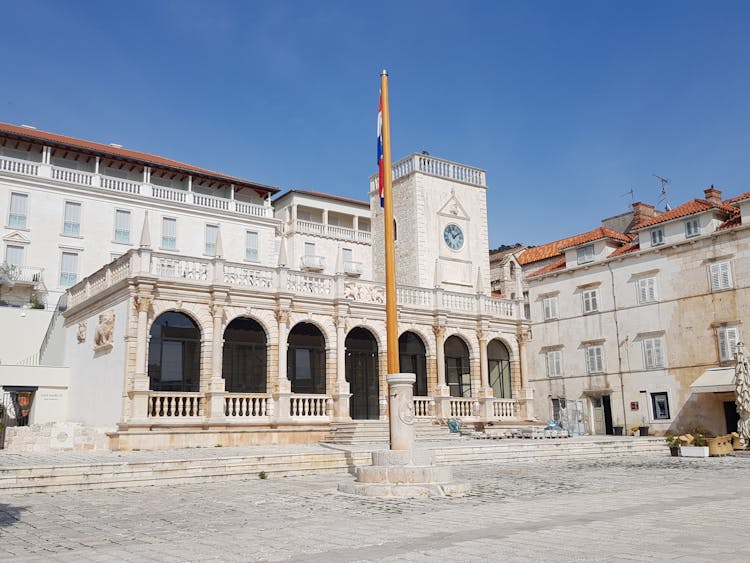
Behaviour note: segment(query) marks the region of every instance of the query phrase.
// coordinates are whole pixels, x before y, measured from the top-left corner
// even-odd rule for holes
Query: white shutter
[[[711,289],[715,291],[718,290],[727,289],[732,287],[731,268],[729,262],[722,262],[716,263],[710,265]]]
[[[24,247],[10,245],[6,247],[5,262],[10,266],[23,266]]]
[[[598,309],[598,290],[591,290],[583,292],[584,306],[584,311],[585,313],[597,311]]]
[[[305,256],[314,256],[315,254],[315,243],[305,243]]]
[[[251,261],[258,261],[258,232],[247,231],[246,234],[245,259]]]
[[[78,254],[75,253],[63,252],[61,257],[60,278],[60,285],[63,287],[68,287],[74,285],[77,280],[77,269]]]
[[[205,236],[205,254],[212,256],[216,253],[216,243],[218,235],[218,227],[214,225],[206,225]]]
[[[720,357],[720,361],[729,361],[735,358],[736,345],[739,339],[739,332],[737,327],[723,327],[718,329],[717,333]]]
[[[121,210],[116,210],[115,217],[115,241],[118,242],[128,243],[130,239],[130,212]]]
[[[590,346],[586,349],[587,355],[587,359],[588,369],[589,373],[598,373],[603,372],[602,346]]]
[[[64,207],[64,226],[63,230],[64,234],[72,236],[80,236],[80,224],[81,206],[79,203],[65,202]]]
[[[638,285],[639,303],[645,303],[652,302],[657,300],[656,282],[655,278],[643,278],[638,281]]]
[[[176,248],[176,219],[164,218],[162,222],[162,247],[166,249],[172,249]]]
[[[544,310],[544,316],[545,320],[556,318],[558,317],[557,308],[557,297],[548,297],[543,300]]]
[[[558,377],[562,374],[561,357],[561,352],[557,350],[547,352],[547,369],[548,377]]]
[[[28,196],[24,194],[12,193],[11,196],[8,222],[10,227],[15,228],[25,228],[27,223],[27,214]]]

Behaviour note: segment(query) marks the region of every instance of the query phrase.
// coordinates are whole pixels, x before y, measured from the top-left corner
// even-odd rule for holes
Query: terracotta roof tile
[[[725,203],[729,204],[733,204],[744,200],[750,199],[750,191],[749,191],[735,197],[725,200]]]
[[[644,221],[637,226],[636,230],[638,230],[658,224],[713,209],[719,210],[729,214],[733,213],[733,208],[729,205],[723,202],[719,207],[715,206],[703,199],[693,199],[670,210],[663,213],[656,217]]]
[[[171,169],[190,174],[191,173],[227,182],[246,186],[267,193],[275,193],[281,190],[278,188],[261,184],[248,180],[216,172],[158,156],[117,147],[105,144],[93,142],[5,123],[0,123],[0,134],[4,134],[32,142],[47,143],[53,145],[59,145],[78,150],[95,152],[113,158],[117,158],[134,161],[147,165]]]
[[[609,256],[612,257],[621,255],[640,250],[640,245],[637,239],[636,239],[614,250]]]
[[[729,229],[741,225],[741,217],[740,213],[736,213],[728,219],[717,228],[717,231]]]
[[[541,275],[549,273],[560,270],[564,270],[566,266],[566,260],[564,256],[563,256],[548,265],[528,274],[528,277],[532,277]]]
[[[518,258],[520,264],[526,265],[559,255],[564,249],[606,238],[612,239],[624,243],[630,242],[631,237],[627,235],[611,229],[603,227],[599,227],[591,231],[525,250]]]

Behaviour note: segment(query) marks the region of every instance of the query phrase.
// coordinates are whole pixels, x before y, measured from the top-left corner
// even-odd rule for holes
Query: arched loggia
[[[293,393],[310,394],[326,394],[325,361],[325,339],[321,331],[313,324],[304,322],[295,325],[289,333],[287,357],[287,376],[291,383],[291,389]]]
[[[224,377],[226,391],[232,393],[265,393],[267,385],[267,340],[266,333],[258,322],[252,319],[244,317],[239,317],[230,322],[224,333],[222,376]]]
[[[402,334],[399,338],[399,368],[401,372],[408,373],[415,373],[416,379],[413,392],[414,396],[419,396],[423,397],[428,395],[426,353],[425,345],[420,337],[415,332],[407,331]]]
[[[460,337],[454,335],[445,340],[444,347],[445,369],[446,384],[449,386],[450,395],[454,397],[471,397],[471,391],[470,362],[469,350],[466,344]]]
[[[188,315],[173,311],[168,311],[158,316],[152,324],[150,331],[148,362],[149,388],[154,391],[198,392],[200,384],[200,349],[201,335],[199,327]]]
[[[503,398],[508,399],[512,398],[512,384],[510,360],[510,354],[505,344],[498,340],[493,340],[489,342],[487,349],[487,356],[489,380],[489,385],[493,390],[493,396],[497,398]]]
[[[350,399],[350,416],[354,419],[379,419],[379,385],[378,362],[378,348],[376,339],[369,330],[359,327],[351,330],[345,339],[346,359],[346,379],[349,383],[352,395]]]

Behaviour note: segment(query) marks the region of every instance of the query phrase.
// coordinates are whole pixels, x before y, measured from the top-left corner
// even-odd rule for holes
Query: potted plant
[[[667,434],[665,439],[670,450],[671,457],[676,457],[679,455],[680,445],[680,438],[677,436],[671,434]]]
[[[640,428],[640,426],[636,425],[637,426],[632,426],[630,429],[632,433],[633,436],[639,436]]]
[[[697,428],[690,433],[680,436],[681,445],[680,446],[680,455],[683,457],[709,457],[709,449],[707,445],[707,433],[701,429]]]
[[[613,435],[618,436],[622,436],[623,434],[624,427],[621,425],[613,425],[612,429],[613,431]]]

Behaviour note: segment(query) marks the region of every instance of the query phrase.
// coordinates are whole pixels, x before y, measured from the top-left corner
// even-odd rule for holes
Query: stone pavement
[[[352,477],[322,475],[124,489],[0,496],[0,561],[317,561],[329,563],[363,561],[628,561],[659,560],[700,561],[750,561],[747,523],[750,519],[750,458],[733,457],[702,459],[671,458],[651,455],[572,461],[538,461],[455,467],[455,476],[472,484],[472,494],[458,499],[376,500],[345,496],[334,491],[339,480]]]

